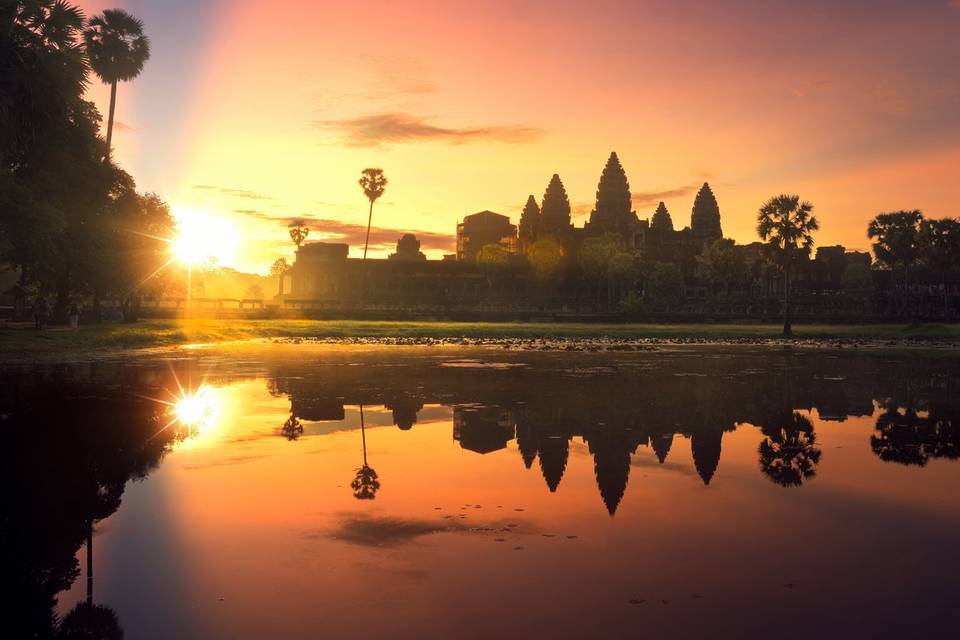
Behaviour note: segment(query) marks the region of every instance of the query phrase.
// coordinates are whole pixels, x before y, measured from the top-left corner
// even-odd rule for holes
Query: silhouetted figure
[[[363,453],[363,464],[361,468],[357,470],[355,477],[351,484],[353,490],[353,494],[356,499],[367,500],[375,499],[377,492],[381,486],[376,471],[367,465],[367,456],[365,434],[365,425],[363,409],[362,403],[359,408],[360,409],[361,429]]]
[[[304,429],[299,419],[295,416],[291,414],[281,428],[281,433],[287,440],[292,441],[296,440],[304,433]]]
[[[723,431],[718,429],[712,429],[704,431],[696,431],[691,438],[691,444],[692,454],[696,469],[705,486],[709,484],[717,469],[721,453],[721,444]]]
[[[817,446],[812,424],[806,417],[795,411],[784,411],[777,415],[760,428],[762,433],[767,436],[760,444],[758,448],[761,472],[772,481],[784,487],[801,486],[805,480],[813,478],[816,473],[815,468],[821,457],[821,451]]]

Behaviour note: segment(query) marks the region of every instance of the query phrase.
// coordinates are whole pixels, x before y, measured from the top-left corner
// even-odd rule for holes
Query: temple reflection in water
[[[921,468],[934,460],[955,460],[960,454],[960,373],[953,359],[876,355],[838,358],[825,353],[749,355],[607,354],[602,358],[563,354],[488,353],[474,359],[445,354],[397,355],[388,363],[369,364],[376,356],[360,352],[305,359],[294,357],[226,368],[200,360],[23,367],[1,373],[0,398],[5,573],[17,615],[9,627],[15,637],[49,637],[93,629],[119,629],[123,622],[94,596],[94,529],[118,509],[129,481],[147,478],[171,450],[204,439],[202,423],[211,413],[199,400],[216,398],[214,393],[198,394],[177,414],[176,397],[202,385],[214,390],[252,382],[273,402],[289,408],[286,416],[266,426],[263,437],[278,441],[289,451],[332,434],[357,432],[354,477],[344,477],[341,491],[370,501],[395,478],[377,470],[383,454],[367,449],[390,423],[413,439],[421,422],[446,423],[454,445],[480,460],[517,454],[516,464],[542,476],[544,495],[562,494],[573,456],[589,454],[601,507],[612,516],[621,508],[639,453],[668,466],[689,455],[696,475],[678,480],[713,487],[724,481],[724,441],[742,425],[753,425],[762,437],[754,452],[758,474],[783,487],[801,487],[815,478],[822,466],[841,462],[821,445],[821,432],[851,416],[871,421],[859,445],[878,461]],[[58,595],[81,578],[81,565],[86,575],[82,600],[60,616],[55,613]],[[195,415],[196,425],[177,424],[176,416]],[[411,475],[423,461],[409,462]]]

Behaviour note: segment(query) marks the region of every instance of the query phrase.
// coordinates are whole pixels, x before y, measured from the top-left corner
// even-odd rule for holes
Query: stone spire
[[[568,196],[558,174],[554,174],[551,179],[544,194],[541,207],[541,211],[539,235],[542,237],[551,235],[559,236],[568,232],[571,227],[571,210]]]
[[[696,196],[692,211],[691,224],[691,230],[694,236],[705,241],[713,241],[723,237],[721,226],[719,208],[715,197],[708,183],[705,182]]]
[[[595,208],[591,213],[589,224],[591,228],[601,232],[621,232],[627,230],[636,217],[631,209],[632,203],[630,189],[626,174],[615,151],[611,153],[600,177],[597,191]]]
[[[709,484],[717,469],[720,460],[723,431],[718,429],[712,429],[707,431],[696,431],[691,438],[691,448],[695,467],[705,486]]]
[[[521,254],[525,254],[527,248],[535,242],[538,236],[540,225],[540,209],[533,195],[530,195],[522,211],[519,222],[519,247]]]
[[[651,229],[659,231],[673,231],[674,229],[672,219],[663,201],[661,201],[653,215],[651,221]]]

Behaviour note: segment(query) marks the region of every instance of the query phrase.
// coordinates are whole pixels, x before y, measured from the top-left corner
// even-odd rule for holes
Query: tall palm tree
[[[143,22],[132,15],[120,9],[107,9],[101,15],[91,18],[84,33],[86,48],[92,70],[103,82],[111,86],[111,92],[106,139],[106,159],[110,158],[117,89],[118,82],[132,80],[140,74],[150,54],[149,40],[143,32]]]
[[[909,288],[909,274],[910,268],[920,255],[920,237],[924,218],[922,212],[918,210],[902,211],[878,214],[868,225],[868,238],[875,241],[872,246],[877,260],[886,265],[892,270],[900,263],[904,268],[904,287]]]
[[[808,257],[814,242],[812,233],[819,229],[819,223],[812,214],[813,206],[810,202],[800,200],[800,196],[783,194],[771,198],[759,209],[757,232],[760,238],[764,241],[773,260],[779,264],[784,274],[784,283],[783,336],[792,336],[792,330],[790,312],[790,295],[792,270],[799,259]]]
[[[376,471],[368,465],[365,434],[365,425],[363,409],[362,403],[359,407],[360,412],[363,458],[363,463],[361,468],[356,471],[355,477],[351,484],[356,499],[365,500],[370,500],[375,499],[376,494],[380,487],[380,483]]]
[[[370,204],[369,208],[368,221],[363,258],[366,259],[368,250],[372,218],[372,211],[374,202],[382,196],[387,185],[388,181],[382,169],[378,168],[366,168],[361,173],[361,177],[359,183]]]
[[[291,220],[288,226],[288,231],[291,239],[298,249],[299,249],[308,236],[310,231],[305,220],[299,218]]]
[[[949,322],[949,300],[946,283],[946,275],[949,270],[960,266],[960,220],[949,218],[937,220],[925,220],[921,223],[920,238],[920,254],[929,266],[940,271],[943,297],[944,320]]]

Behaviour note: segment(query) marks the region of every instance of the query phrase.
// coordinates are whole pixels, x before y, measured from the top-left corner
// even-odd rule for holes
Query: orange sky
[[[293,255],[284,222],[295,215],[315,219],[311,239],[341,239],[357,257],[368,206],[355,181],[364,166],[383,166],[391,182],[374,212],[374,256],[388,253],[402,230],[416,230],[431,258],[452,250],[455,224],[464,214],[489,209],[516,217],[530,192],[540,198],[552,172],[561,174],[576,212],[588,214],[608,152],[616,149],[627,171],[639,217],[646,218],[663,198],[677,226],[687,225],[695,188],[709,179],[720,203],[724,233],[742,243],[754,240],[754,212],[766,197],[792,191],[814,202],[822,226],[817,242],[866,249],[865,224],[878,211],[920,207],[929,217],[958,216],[960,149],[960,3],[955,0],[812,2],[744,1],[725,3],[664,2],[327,2],[248,0],[195,3],[184,0],[84,0],[88,13],[118,4],[144,19],[154,52],[142,76],[119,90],[116,157],[144,190],[158,191],[180,215],[202,215],[232,227],[240,244],[227,266],[264,273],[274,258]],[[106,92],[97,84],[90,94],[106,112]]]

